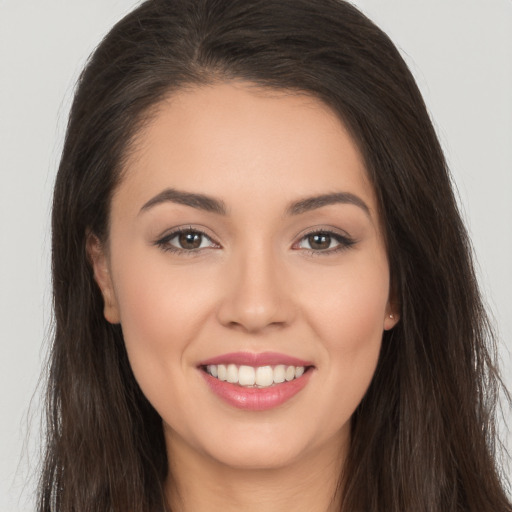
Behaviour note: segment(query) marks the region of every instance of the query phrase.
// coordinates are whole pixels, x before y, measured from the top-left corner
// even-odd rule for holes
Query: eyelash
[[[210,236],[200,229],[196,228],[190,226],[190,227],[177,228],[154,243],[154,244],[164,251],[187,256],[194,256],[205,248],[189,249],[180,248],[170,244],[170,241],[182,234],[198,234],[210,240],[214,246],[220,247],[220,245],[213,241]]]
[[[180,248],[173,245],[169,242],[182,234],[197,234],[209,240],[214,248],[220,248],[219,244],[213,241],[211,237],[199,228],[187,227],[176,229],[155,242],[155,245],[165,252],[170,252],[176,254],[188,256],[194,256],[208,247],[189,249]],[[302,249],[311,255],[318,256],[323,256],[335,254],[348,249],[354,245],[357,241],[345,235],[340,234],[327,229],[314,229],[302,235],[298,243],[293,244],[296,246],[309,237],[313,235],[326,235],[338,243],[337,247],[321,250],[308,249],[304,248]]]
[[[328,229],[321,229],[316,228],[309,231],[302,235],[298,243],[294,244],[294,246],[300,244],[304,240],[313,235],[325,235],[339,243],[336,247],[322,250],[307,249],[303,249],[311,255],[314,256],[326,256],[339,253],[348,249],[354,245],[357,241],[349,236],[338,233]]]

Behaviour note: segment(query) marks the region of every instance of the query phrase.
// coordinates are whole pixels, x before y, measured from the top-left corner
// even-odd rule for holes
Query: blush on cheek
[[[344,290],[336,296],[332,295],[329,300],[318,305],[318,311],[323,311],[322,320],[319,325],[323,325],[320,335],[324,340],[330,361],[339,366],[333,368],[332,385],[339,390],[339,414],[350,416],[358,406],[371,382],[376,368],[381,348],[383,332],[383,323],[387,301],[387,291],[384,287],[376,294],[369,294],[367,290],[372,288],[361,283],[361,287],[354,286]]]
[[[317,318],[321,320],[317,323],[326,333],[326,338],[331,340],[338,339],[341,344],[356,349],[368,343],[373,344],[382,337],[387,300],[387,288],[379,293],[368,294],[368,287],[361,282],[361,286],[344,287],[336,294],[325,295],[322,300],[316,301]]]

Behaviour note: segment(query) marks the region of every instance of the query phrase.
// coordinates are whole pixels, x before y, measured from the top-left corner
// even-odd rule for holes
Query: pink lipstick
[[[237,352],[235,353],[229,353],[208,359],[199,363],[199,366],[226,364],[246,365],[255,367],[262,366],[270,366],[282,364],[285,365],[310,367],[313,363],[287,355],[271,352],[254,353],[248,352]]]
[[[311,362],[286,355],[272,352],[266,352],[257,354],[248,352],[238,352],[221,355],[201,362],[198,367],[211,391],[225,402],[239,409],[258,411],[268,410],[282,405],[302,390],[307,384],[313,372],[313,366]]]

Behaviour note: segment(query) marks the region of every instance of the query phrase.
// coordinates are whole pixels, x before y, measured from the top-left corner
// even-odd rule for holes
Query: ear
[[[397,299],[397,295],[396,291],[392,289],[386,307],[385,311],[384,326],[384,330],[389,330],[393,328],[399,322],[400,318],[400,307],[399,302]]]
[[[384,321],[384,330],[391,330],[398,322],[400,318],[400,315],[396,312],[388,312],[388,310],[387,309],[386,314]]]
[[[119,310],[112,282],[108,259],[104,245],[92,232],[88,231],[86,235],[86,249],[88,257],[93,269],[95,281],[99,287],[103,297],[104,303],[104,316],[107,321],[113,324],[120,324],[120,319]]]

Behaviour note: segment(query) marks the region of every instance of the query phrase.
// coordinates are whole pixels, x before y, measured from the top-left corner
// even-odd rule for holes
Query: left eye
[[[215,246],[214,242],[206,235],[200,231],[190,230],[189,230],[172,233],[158,242],[158,244],[169,250],[186,251],[191,251]]]
[[[315,251],[326,251],[339,249],[347,247],[353,244],[353,241],[347,238],[337,234],[328,232],[315,232],[307,235],[302,238],[298,245],[299,248]]]

